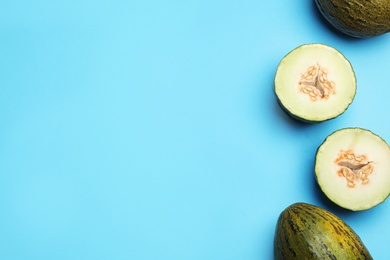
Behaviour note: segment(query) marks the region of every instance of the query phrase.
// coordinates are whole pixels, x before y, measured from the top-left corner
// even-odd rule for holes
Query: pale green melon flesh
[[[345,111],[353,100],[356,92],[356,78],[352,67],[349,61],[337,50],[329,46],[322,44],[306,44],[296,48],[285,56],[280,62],[275,75],[275,93],[280,103],[292,116],[305,121],[315,122],[319,122],[337,117]],[[311,66],[319,66],[328,72],[327,76],[330,81],[334,82],[334,87],[335,93],[330,95],[329,98],[315,101],[311,100],[309,95],[302,93],[299,83],[304,75]]]
[[[342,207],[353,211],[364,210],[371,208],[383,202],[390,195],[390,149],[387,143],[377,135],[367,130],[360,128],[346,128],[337,131],[327,137],[321,146],[317,150],[315,165],[315,172],[318,184],[327,197],[332,201]],[[339,174],[342,168],[354,168],[355,179],[350,184],[348,178]],[[344,154],[348,150],[354,159],[348,160],[346,159],[340,164],[340,154]],[[363,171],[361,166],[369,164],[370,169],[364,178],[361,177]],[[365,158],[361,163],[357,162],[355,158]]]

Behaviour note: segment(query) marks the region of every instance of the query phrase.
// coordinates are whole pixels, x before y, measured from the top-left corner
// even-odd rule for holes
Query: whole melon
[[[320,12],[331,25],[341,32],[354,37],[361,38],[367,38],[381,35],[390,32],[390,0],[315,0],[315,1]]]
[[[355,231],[341,219],[332,213],[319,207],[309,204],[300,202],[291,205],[284,210],[280,215],[277,222],[274,240],[274,260],[291,260],[295,259],[300,260],[308,259],[319,260],[347,260],[351,259],[358,260],[369,260],[373,259],[365,245]]]

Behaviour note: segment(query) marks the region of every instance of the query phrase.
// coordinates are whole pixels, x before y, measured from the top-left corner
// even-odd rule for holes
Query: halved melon
[[[335,203],[344,208],[355,211],[364,210],[371,208],[383,202],[390,195],[390,147],[382,138],[370,131],[362,128],[343,128],[329,135],[319,147],[316,154],[315,165],[315,172],[317,181],[321,189],[328,198]]]
[[[296,48],[286,55],[281,61],[278,66],[275,77],[275,93],[280,104],[292,117],[307,122],[319,122],[335,118],[344,112],[352,102],[356,93],[356,79],[355,74],[350,62],[338,50],[324,44],[305,44]]]

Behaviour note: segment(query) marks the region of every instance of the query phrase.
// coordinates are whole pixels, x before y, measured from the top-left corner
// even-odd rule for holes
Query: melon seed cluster
[[[328,81],[328,69],[320,67],[317,63],[317,65],[309,66],[306,72],[302,75],[300,80],[298,83],[300,92],[304,93],[304,94],[308,95],[311,101],[327,100],[331,94],[335,94],[335,81]]]
[[[345,151],[341,150],[338,158],[335,159],[335,163],[341,168],[336,172],[340,177],[344,177],[346,179],[348,187],[353,188],[356,186],[356,182],[359,181],[363,186],[369,183],[368,176],[373,173],[374,167],[372,162],[368,161],[366,156],[362,155],[356,156],[352,150]]]

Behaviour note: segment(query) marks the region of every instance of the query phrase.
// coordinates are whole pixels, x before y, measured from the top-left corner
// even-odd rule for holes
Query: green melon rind
[[[358,38],[368,38],[378,36],[390,32],[390,2],[387,0],[371,1],[373,0],[365,0],[361,1],[357,0],[317,0],[315,1],[319,11],[330,24],[339,31],[347,35]]]
[[[357,259],[368,260],[373,259],[368,250],[356,232],[346,223],[334,214],[322,208],[307,203],[299,202],[291,205],[282,211],[277,221],[274,238],[274,260],[299,259]]]
[[[308,44],[303,44],[295,48],[286,54],[281,60],[278,66],[274,80],[274,92],[278,103],[283,110],[292,118],[299,121],[306,123],[318,123],[334,119],[343,114],[344,114],[349,107],[352,103],[356,95],[357,89],[357,78],[351,63],[341,52],[334,48],[325,44],[319,43],[310,43]],[[280,66],[287,56],[288,57],[291,53],[299,49],[306,47],[310,47],[311,46],[320,46],[326,48],[332,49],[336,53],[346,62],[346,66],[350,68],[352,77],[353,76],[352,80],[354,85],[354,91],[352,96],[350,97],[349,102],[345,103],[344,109],[333,115],[325,118],[317,118],[300,115],[294,112],[288,108],[283,103],[277,92],[277,81],[278,71]]]
[[[373,203],[364,204],[358,205],[347,205],[341,202],[330,192],[327,189],[324,185],[320,180],[321,179],[319,175],[321,174],[320,170],[318,165],[320,164],[319,160],[321,160],[320,153],[322,148],[334,135],[343,131],[364,131],[368,133],[372,134],[372,136],[378,139],[378,141],[382,142],[384,146],[382,147],[386,147],[387,153],[390,154],[390,147],[384,139],[378,135],[367,129],[358,127],[346,127],[348,128],[343,128],[335,131],[326,137],[324,141],[321,143],[317,149],[315,157],[315,165],[314,170],[317,183],[322,191],[328,199],[337,205],[348,210],[355,211],[361,211],[370,209],[379,205],[385,201],[390,195],[390,186],[383,196]],[[386,174],[390,175],[390,171]],[[389,161],[390,161],[390,156],[388,157]]]
[[[287,115],[291,117],[292,119],[297,120],[304,123],[311,124],[316,124],[334,119],[340,116],[345,113],[352,101],[351,101],[347,107],[343,112],[332,117],[327,117],[329,118],[319,120],[313,119],[308,119],[297,115],[293,113],[283,105],[283,104],[277,96],[277,99],[278,103],[283,110],[284,111],[288,114]]]

